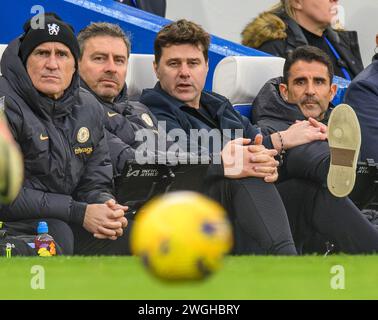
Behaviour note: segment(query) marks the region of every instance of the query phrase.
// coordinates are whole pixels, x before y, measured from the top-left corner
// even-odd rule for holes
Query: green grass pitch
[[[204,281],[167,283],[156,279],[149,275],[136,257],[68,257],[46,258],[0,258],[0,299],[124,299],[139,300],[162,299],[236,299],[240,300],[261,299],[378,299],[378,256],[358,256],[336,255],[325,257],[314,256],[296,257],[260,257],[255,256],[227,257],[221,270]],[[35,275],[31,272],[34,265],[43,266],[45,274],[45,289],[32,289],[31,284]],[[331,284],[341,285],[341,268],[334,275],[331,268],[337,264],[343,267],[344,289],[332,289]]]

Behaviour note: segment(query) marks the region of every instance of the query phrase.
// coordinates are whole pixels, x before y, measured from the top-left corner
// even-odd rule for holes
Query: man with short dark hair
[[[366,162],[366,159],[372,159],[376,162],[378,162],[378,150],[377,146],[378,126],[377,116],[378,114],[378,53],[373,57],[373,62],[354,79],[349,86],[344,97],[344,101],[354,109],[359,119],[361,126],[362,141],[361,150],[361,160]]]
[[[121,28],[115,24],[99,22],[101,23],[92,23],[79,32],[78,41],[80,49],[79,70],[82,81],[81,86],[91,92],[104,108],[106,134],[109,146],[114,175],[118,175],[122,173],[126,163],[136,161],[136,149],[141,145],[142,141],[137,141],[136,134],[138,130],[149,129],[154,137],[157,131],[157,121],[147,107],[136,101],[129,101],[125,82],[131,47],[129,40]]]
[[[311,46],[305,46],[297,49],[289,54],[284,66],[283,77],[274,78],[266,83],[254,100],[253,119],[267,134],[286,129],[296,122],[312,118],[326,125],[333,107],[331,103],[337,89],[336,85],[332,84],[333,72],[333,67],[327,55],[319,49]],[[299,154],[296,158],[315,163],[315,166],[299,164],[294,161],[285,161],[285,166],[291,177],[296,177],[312,179],[319,182],[324,183],[328,173],[329,165],[329,147],[327,142],[317,141],[312,143],[309,148],[316,145],[316,152],[309,157],[299,156],[304,149],[308,149],[310,145],[303,145],[287,151],[286,158]],[[285,170],[281,170],[282,175],[286,174]]]
[[[80,89],[78,71],[79,47],[72,28],[54,14],[45,14],[45,29],[33,29],[29,20],[24,27],[24,34],[10,43],[4,53],[1,62],[0,95],[4,95],[6,104],[5,112],[9,122],[10,128],[23,153],[25,168],[25,178],[22,190],[18,196],[8,207],[2,208],[0,215],[2,221],[12,222],[12,227],[21,233],[36,234],[36,226],[39,220],[48,221],[49,232],[61,247],[64,254],[125,254],[129,252],[127,234],[123,230],[128,225],[123,213],[128,209],[116,203],[112,194],[112,167],[103,127],[103,113],[102,108],[90,93]]]
[[[277,164],[273,157],[277,153],[266,149],[261,143],[262,137],[258,137],[256,141],[257,145],[246,146],[252,141],[243,136],[235,140],[236,130],[230,130],[231,139],[217,135],[214,142],[209,145],[209,155],[217,151],[215,145],[223,139],[224,145],[221,152],[223,166],[213,163],[209,168],[221,171],[214,177],[205,177],[205,182],[207,193],[220,202],[228,209],[230,218],[235,228],[235,242],[234,253],[241,253],[297,254],[291,235],[284,208],[272,184],[263,181],[275,181],[277,177]],[[206,123],[206,129],[210,130],[217,127],[208,110],[201,110],[195,109],[199,103],[199,95],[202,91],[208,68],[206,54],[209,42],[209,35],[198,26],[185,20],[181,20],[161,30],[158,34],[155,43],[155,70],[160,81],[154,89],[142,91],[141,102],[147,105],[155,114],[159,121],[165,121],[168,134],[172,130],[183,129],[183,135],[188,136],[191,129],[202,129],[202,122]],[[237,160],[235,154],[242,159],[243,167],[234,175],[232,169]],[[166,36],[175,33],[184,40],[172,42]],[[252,156],[257,157],[261,167],[257,168],[249,161]],[[219,97],[217,100],[219,109],[226,107],[225,101]],[[271,201],[261,201],[257,194],[265,194]],[[254,136],[258,131],[248,125],[249,132]],[[169,41],[166,47],[161,48],[157,43]],[[190,118],[181,117],[184,107]],[[239,115],[229,113],[235,120],[240,121]],[[193,141],[186,139],[188,147],[192,152],[191,146]],[[261,177],[262,179],[247,178],[253,175]],[[204,98],[213,101],[214,97],[209,95]],[[276,223],[281,225],[280,230],[275,229]],[[182,69],[185,75],[177,74]],[[193,77],[188,75],[193,70]],[[190,114],[191,110],[197,114]]]
[[[330,102],[336,94],[337,86],[338,85],[331,83],[334,75],[333,66],[328,56],[319,49],[315,47],[308,46],[299,48],[288,55],[284,65],[283,76],[283,80],[280,86],[280,91],[283,98],[290,103],[296,103],[307,120],[310,117],[320,121],[324,120]],[[305,77],[299,77],[293,78],[292,73],[297,74],[302,68],[314,75],[313,80],[313,87],[311,88]],[[321,69],[322,75],[313,72]],[[292,90],[288,90],[289,83]],[[327,76],[323,73],[325,68]]]
[[[199,130],[218,133],[217,140],[234,142],[234,148],[241,149],[241,153],[231,156],[225,152],[230,144],[224,143],[221,152],[223,171],[217,178],[206,183],[207,194],[216,199],[226,207],[235,228],[236,238],[235,252],[252,253],[295,254],[297,250],[293,250],[291,233],[288,228],[286,213],[277,191],[272,183],[277,180],[277,162],[272,159],[283,147],[282,141],[286,141],[285,148],[292,148],[298,145],[323,138],[324,128],[316,120],[299,122],[288,129],[263,137],[258,133],[258,129],[250,124],[248,120],[237,113],[225,97],[203,90],[208,68],[208,49],[210,41],[209,35],[198,25],[186,20],[179,20],[164,27],[158,34],[155,41],[155,71],[159,80],[155,88],[144,90],[141,97],[141,102],[148,106],[160,121],[165,121],[168,132],[179,129],[185,136],[189,144],[193,142],[192,133]],[[243,169],[238,175],[229,174],[228,169],[229,163],[234,163],[244,156]],[[243,140],[233,140],[238,130],[242,132]],[[208,145],[210,155],[214,151],[216,143],[214,142]],[[312,207],[306,211],[307,217],[313,214]],[[350,246],[342,249],[351,252],[355,249]],[[248,247],[255,242],[255,248]],[[255,145],[247,145],[253,140]]]
[[[299,239],[301,235],[308,240],[315,231],[323,240],[322,248],[314,248],[312,240],[307,245],[311,244],[311,249],[324,250],[326,241],[336,244],[337,249],[347,248],[352,252],[369,252],[376,251],[378,238],[374,227],[362,216],[360,210],[345,196],[353,189],[359,145],[359,133],[358,122],[354,114],[348,113],[349,108],[339,107],[333,109],[331,102],[336,91],[336,86],[332,84],[333,68],[328,56],[318,48],[307,46],[296,48],[288,57],[284,66],[284,77],[276,78],[267,82],[261,90],[254,101],[254,119],[264,132],[269,133],[284,130],[297,121],[312,117],[327,125],[330,118],[329,135],[329,141],[317,141],[290,149],[286,152],[280,174],[282,182],[277,187],[288,211],[290,221],[296,234],[295,239]],[[329,189],[334,193],[333,184],[339,181],[350,182],[336,189],[338,195],[344,197],[336,198],[326,188],[328,174]],[[331,148],[333,153],[333,161],[331,162],[330,147],[334,141],[342,141],[338,148]],[[305,218],[308,207],[313,206],[315,212],[311,218]],[[333,116],[336,112],[343,123],[332,124]],[[342,155],[344,159],[343,164],[337,163],[338,155]],[[341,179],[345,173],[351,173],[350,177]],[[339,132],[340,137],[335,137],[335,132]],[[303,183],[307,187],[300,187]],[[290,214],[297,211],[296,215]]]

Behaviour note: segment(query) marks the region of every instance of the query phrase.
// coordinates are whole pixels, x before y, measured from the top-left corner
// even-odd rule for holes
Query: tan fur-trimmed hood
[[[286,39],[287,35],[286,31],[287,27],[285,23],[281,18],[274,14],[269,12],[263,12],[256,18],[245,27],[241,34],[242,36],[242,44],[254,48],[258,48],[264,43],[271,40]]]

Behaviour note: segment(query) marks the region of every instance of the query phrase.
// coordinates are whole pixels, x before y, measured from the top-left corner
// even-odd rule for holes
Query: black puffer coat
[[[142,151],[142,141],[137,141],[136,136],[138,131],[146,129],[151,131],[157,144],[158,123],[155,117],[145,105],[137,101],[129,101],[127,97],[127,92],[126,85],[113,102],[107,102],[98,97],[94,91],[90,89],[88,85],[81,78],[81,86],[93,94],[103,107],[104,111],[106,134],[110,152],[114,173],[114,175],[122,174],[125,164],[134,162],[136,157],[135,153],[139,146]]]
[[[13,135],[20,146],[24,157],[25,169],[25,179],[21,193],[11,205],[1,209],[0,214],[0,219],[6,221],[13,220],[55,218],[71,223],[83,224],[85,211],[88,203],[101,203],[112,197],[111,193],[112,183],[112,169],[107,142],[104,133],[104,122],[103,109],[96,99],[87,91],[79,88],[79,77],[76,70],[70,85],[60,99],[54,100],[38,92],[34,87],[18,55],[20,41],[16,39],[8,46],[3,55],[1,63],[2,76],[0,80],[0,96],[5,96],[6,106],[5,110]]]

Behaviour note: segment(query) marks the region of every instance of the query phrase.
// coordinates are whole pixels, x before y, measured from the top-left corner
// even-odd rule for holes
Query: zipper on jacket
[[[57,126],[54,115],[54,113],[53,112],[52,117],[53,123],[55,127],[59,137],[61,143],[63,148],[64,148],[65,159],[63,159],[63,173],[64,175],[63,180],[64,186],[63,184],[64,190],[68,190],[66,189],[67,183],[67,163],[70,157],[68,151],[70,146],[66,143],[66,139],[67,140],[62,129],[61,129],[59,125]],[[55,110],[55,102],[53,105],[53,110]]]

